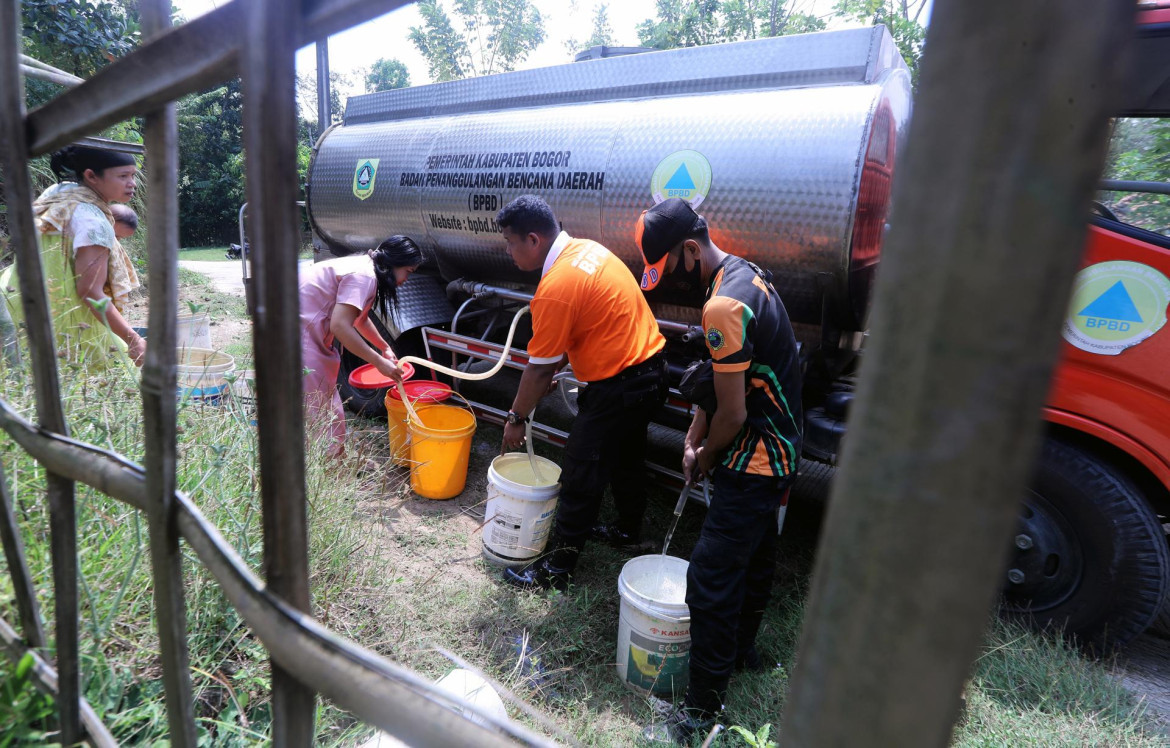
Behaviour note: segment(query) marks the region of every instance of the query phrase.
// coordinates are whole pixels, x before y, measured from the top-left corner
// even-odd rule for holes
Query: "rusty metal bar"
[[[278,598],[250,569],[186,496],[176,491],[175,500],[178,528],[201,562],[211,572],[229,600],[283,668],[305,682],[311,683],[337,705],[412,745],[456,745],[493,746],[520,745],[548,746],[553,744],[520,725],[482,712],[450,695],[414,673],[336,635]],[[153,503],[146,491],[143,469],[115,453],[40,429],[0,399],[0,428],[40,463],[137,508],[150,510]],[[473,723],[450,709],[454,706],[474,714],[481,724]]]
[[[263,574],[272,592],[298,611],[310,612],[306,507],[301,348],[296,254],[299,242],[298,217],[292,206],[297,202],[295,70],[296,34],[299,19],[279,0],[254,0],[244,18],[246,30],[240,63],[244,98],[243,110],[249,211],[251,216],[251,253],[256,304],[253,313],[264,555]],[[273,659],[273,744],[293,747],[313,744],[315,692]]]
[[[785,746],[947,746],[958,713],[961,688],[977,654],[1003,571],[1018,508],[1039,442],[1041,410],[1058,352],[1059,331],[1080,257],[1069,248],[1083,247],[1090,199],[1104,162],[1109,117],[1122,87],[1122,67],[1132,35],[1133,3],[1087,0],[1034,4],[997,0],[981,3],[941,0],[934,5],[916,110],[894,194],[898,212],[887,241],[872,316],[871,333],[841,468],[834,484],[782,725]]]
[[[35,592],[35,588],[28,568],[22,540],[16,520],[13,503],[2,463],[0,463],[0,537],[12,581],[25,642],[32,648],[43,648],[46,642]]]
[[[176,462],[176,339],[178,292],[178,136],[175,104],[169,103],[146,115],[144,138],[149,156],[148,181],[148,237],[150,302],[148,328],[151,332],[141,382],[144,417],[146,486],[152,510],[147,513],[156,611],[170,739],[177,748],[193,747],[197,744],[193,693],[190,679],[186,614],[179,535],[175,519]],[[140,4],[144,32],[152,39],[170,28],[170,0],[146,0]]]
[[[36,156],[51,152],[85,135],[137,115],[141,115],[165,103],[237,76],[245,12],[240,0],[235,0],[181,26],[172,29],[101,70],[91,78],[30,113],[28,117],[29,156]],[[408,4],[411,0],[322,0],[306,10],[298,43],[306,44]],[[292,7],[285,11],[296,17]]]
[[[0,168],[6,175],[9,227],[18,267],[19,286],[30,348],[39,423],[48,430],[68,434],[60,395],[53,333],[32,208],[31,182],[26,159],[24,85],[19,63],[20,27],[19,0],[0,1]],[[78,640],[78,601],[76,525],[73,482],[51,472],[46,475],[47,495],[50,512],[51,548],[55,594],[55,641],[59,679],[58,708],[62,743],[73,744],[83,737],[79,714],[80,686]]]
[[[17,633],[0,617],[0,644],[15,666],[27,655],[32,657],[33,665],[31,673],[32,680],[36,687],[48,696],[55,698],[59,698],[57,674],[38,653],[25,647]],[[88,742],[95,748],[116,748],[118,744],[87,701],[82,699],[80,705],[80,719],[88,735]]]

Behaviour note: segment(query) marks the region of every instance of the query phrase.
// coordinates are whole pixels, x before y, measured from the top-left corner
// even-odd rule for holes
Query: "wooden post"
[[[927,39],[918,103],[895,188],[896,213],[879,275],[868,347],[840,472],[835,482],[784,718],[784,746],[946,746],[957,716],[960,692],[977,652],[1000,584],[1020,499],[1037,451],[1041,410],[1058,350],[1059,330],[1084,245],[1090,199],[1104,159],[1107,129],[1132,28],[1133,3],[1087,0],[1035,3],[937,1]]]
[[[299,242],[297,201],[295,75],[294,56],[297,45],[297,16],[280,0],[255,0],[248,7],[241,61],[244,98],[244,135],[247,160],[249,214],[251,218],[253,279],[256,303],[253,315],[264,541],[264,575],[271,590],[298,610],[310,612],[304,464],[303,383],[296,256]],[[282,746],[308,746],[313,742],[314,692],[273,661],[273,743]]]
[[[170,739],[179,748],[196,746],[194,699],[190,680],[186,617],[179,532],[175,519],[176,455],[176,338],[178,291],[177,275],[178,249],[178,141],[175,105],[168,102],[145,116],[145,142],[147,151],[149,287],[151,291],[148,327],[150,334],[141,382],[144,416],[146,483],[149,502],[148,521],[155,604],[159,635]],[[140,7],[147,42],[170,28],[170,0],[144,0]]]
[[[20,36],[19,0],[1,0],[0,5],[0,169],[4,169],[9,210],[9,228],[19,270],[19,284],[30,347],[39,422],[42,427],[61,434],[68,434],[60,395],[53,333],[32,208],[31,182],[28,168],[23,81],[19,63]],[[55,612],[55,641],[59,682],[58,709],[62,743],[73,744],[82,738],[79,707],[80,691],[78,641],[79,629],[76,524],[73,482],[50,472],[46,476],[50,520]]]

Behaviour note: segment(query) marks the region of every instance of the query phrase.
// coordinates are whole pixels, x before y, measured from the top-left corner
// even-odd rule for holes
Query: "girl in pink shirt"
[[[374,307],[385,316],[396,314],[396,290],[423,261],[421,249],[406,236],[391,236],[369,252],[314,264],[299,276],[306,417],[310,425],[327,428],[333,441],[330,453],[338,457],[344,452],[345,417],[336,385],[341,356],[333,347],[334,339],[363,360],[374,365],[384,376],[396,379],[401,377],[396,356],[368,317]]]

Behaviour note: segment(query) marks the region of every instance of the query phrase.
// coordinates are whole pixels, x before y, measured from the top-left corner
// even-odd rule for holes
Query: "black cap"
[[[635,238],[646,266],[640,283],[642,290],[651,290],[657,285],[664,271],[665,260],[670,250],[705,226],[705,221],[691,208],[690,204],[679,198],[670,198],[643,212],[636,225]]]

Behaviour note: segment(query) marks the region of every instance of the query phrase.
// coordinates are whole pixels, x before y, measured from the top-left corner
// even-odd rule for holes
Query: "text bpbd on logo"
[[[1131,323],[1114,319],[1096,318],[1086,318],[1085,323],[1085,328],[1106,329],[1104,330],[1123,332],[1131,329]]]

